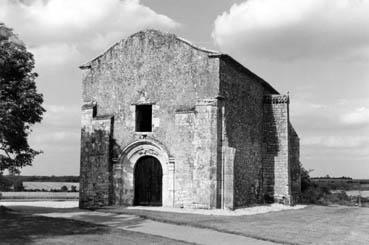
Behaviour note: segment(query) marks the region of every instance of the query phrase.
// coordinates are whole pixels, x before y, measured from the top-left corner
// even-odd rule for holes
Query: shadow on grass
[[[85,222],[60,218],[53,218],[38,216],[33,216],[30,214],[15,212],[4,211],[6,212],[0,212],[0,240],[2,244],[25,244],[30,243],[39,238],[45,238],[64,235],[101,234],[106,233],[108,230],[107,226],[97,225]]]

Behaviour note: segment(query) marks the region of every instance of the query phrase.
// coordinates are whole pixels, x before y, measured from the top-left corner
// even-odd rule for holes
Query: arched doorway
[[[145,156],[138,159],[134,169],[134,205],[147,206],[162,206],[162,183],[163,171],[160,163],[155,157],[149,156]]]

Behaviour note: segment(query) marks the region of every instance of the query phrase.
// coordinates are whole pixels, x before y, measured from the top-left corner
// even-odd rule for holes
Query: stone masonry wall
[[[292,203],[296,203],[300,201],[301,187],[301,170],[299,158],[299,138],[297,134],[291,124],[289,124],[289,158],[291,173],[291,187]]]
[[[194,140],[194,133],[196,125],[196,113],[195,108],[185,110],[183,109],[177,111],[175,117],[175,123],[177,131],[177,140],[174,145],[176,154],[175,159],[176,172],[175,175],[175,203],[177,207],[187,207],[192,205],[193,201],[193,173],[195,157],[193,144]]]
[[[93,105],[84,105],[82,109],[82,120],[81,143],[81,154],[80,177],[80,193],[79,204],[80,208],[95,208],[112,204],[113,200],[112,191],[112,167],[110,155],[111,148],[112,118],[111,116],[102,116],[96,117],[96,107]]]
[[[233,180],[230,175],[225,175],[227,180],[224,183],[224,190],[229,193],[229,186],[233,188],[233,206],[228,203],[224,206],[230,208],[235,208],[245,206],[259,202],[262,198],[261,190],[262,178],[262,160],[263,114],[263,100],[264,88],[257,80],[258,78],[252,73],[221,59],[220,64],[220,94],[223,98],[224,113],[223,126],[222,148],[218,150],[223,154],[223,169],[227,170],[229,166],[233,166]]]
[[[97,115],[109,114],[114,116],[114,130],[113,134],[115,155],[119,156],[126,146],[144,137],[154,139],[166,147],[170,155],[174,159],[175,171],[179,173],[180,163],[177,167],[176,157],[185,155],[184,150],[193,147],[193,142],[189,140],[179,141],[179,132],[175,124],[176,116],[176,111],[185,108],[194,108],[198,99],[209,98],[214,98],[218,95],[219,79],[219,65],[217,59],[208,59],[209,52],[201,50],[178,38],[174,35],[151,30],[136,33],[118,43],[100,56],[84,66],[83,89],[83,101],[94,101],[97,105]],[[139,104],[152,104],[153,111],[152,132],[143,133],[135,132],[135,107]],[[129,185],[125,181],[132,181],[133,177],[131,172],[119,174],[126,179],[121,182],[117,181],[115,195],[125,195],[124,185]],[[183,161],[183,170],[192,166],[191,157],[187,157],[187,161]],[[123,198],[116,196],[117,200],[125,200]],[[183,202],[188,201],[184,195]],[[121,168],[113,168],[120,172]]]
[[[218,88],[218,65],[216,60],[208,58],[208,53],[198,50],[178,39],[174,35],[161,33],[153,30],[147,30],[136,34],[118,43],[101,56],[91,62],[90,66],[83,79],[83,101],[96,101],[98,108],[98,114],[110,114],[115,116],[115,123],[114,138],[122,148],[138,138],[143,134],[135,132],[135,104],[153,104],[153,132],[148,134],[168,147],[170,152],[174,155],[173,146],[177,133],[175,129],[175,111],[182,108],[189,108],[194,107],[198,99],[216,97]]]
[[[282,201],[289,204],[291,200],[291,184],[289,160],[289,100],[288,96],[282,95],[266,95],[264,103],[264,133],[263,140],[264,144],[263,155],[263,178],[265,198],[266,200],[270,199],[271,200]]]
[[[196,111],[197,111],[195,124],[196,128],[194,132],[194,151],[195,155],[193,181],[193,191],[194,207],[199,208],[216,208],[216,203],[217,169],[217,114],[218,110],[217,105],[217,99],[204,99],[198,101],[196,105]]]
[[[217,161],[217,99],[204,99],[198,101],[194,109],[189,111],[177,111],[176,116],[176,123],[178,142],[175,147],[181,147],[181,150],[176,150],[176,190],[175,194],[176,200],[176,206],[182,207],[201,208],[216,208]]]

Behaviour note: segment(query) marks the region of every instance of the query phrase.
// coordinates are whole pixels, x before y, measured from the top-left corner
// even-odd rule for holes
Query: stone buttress
[[[113,125],[113,117],[108,115],[106,116],[96,116],[96,105],[93,103],[87,103],[82,106],[81,135],[81,154],[80,177],[80,189],[79,206],[82,208],[95,208],[112,204],[113,200],[112,179],[111,148],[111,140]]]
[[[298,157],[299,140],[290,123],[289,118],[289,97],[285,95],[266,95],[264,98],[264,111],[263,162],[263,185],[265,197],[265,200],[280,202],[287,204],[294,204],[299,193],[299,170],[300,172]],[[291,189],[291,181],[294,181],[294,190]]]

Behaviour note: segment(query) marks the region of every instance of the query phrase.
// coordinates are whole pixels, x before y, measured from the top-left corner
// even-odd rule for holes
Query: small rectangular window
[[[152,105],[136,105],[136,132],[151,132],[152,130]]]

